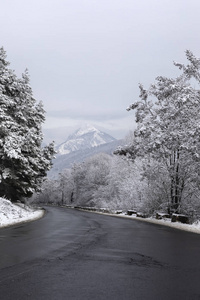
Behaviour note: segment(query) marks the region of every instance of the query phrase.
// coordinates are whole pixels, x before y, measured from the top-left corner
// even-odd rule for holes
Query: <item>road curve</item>
[[[178,299],[200,299],[200,235],[139,221],[62,208],[48,208],[45,217],[37,221],[8,228],[0,229],[0,299],[30,300],[91,300],[109,299],[122,300],[136,299],[140,300],[147,299],[153,300]]]

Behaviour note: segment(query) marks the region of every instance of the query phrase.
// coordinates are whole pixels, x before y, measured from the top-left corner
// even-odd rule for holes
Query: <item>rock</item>
[[[180,222],[184,224],[189,224],[189,217],[185,215],[177,214],[173,214],[171,220],[171,222]]]
[[[128,210],[127,213],[127,215],[131,215],[135,214],[136,216],[137,212],[138,211],[132,210]]]
[[[156,214],[156,219],[160,220],[164,218],[170,218],[170,215],[166,213],[158,212]]]
[[[121,214],[122,212],[122,210],[118,210],[117,209],[116,214]]]
[[[98,209],[99,212],[106,213],[110,213],[110,211],[109,210],[104,208],[102,208]]]
[[[143,218],[147,218],[147,215],[146,214],[141,212],[137,212],[137,217]]]

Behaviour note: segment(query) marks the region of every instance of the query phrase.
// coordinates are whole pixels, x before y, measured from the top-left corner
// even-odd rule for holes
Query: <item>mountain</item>
[[[95,147],[115,141],[116,139],[106,133],[103,132],[97,129],[93,126],[87,124],[87,125],[77,130],[76,132],[69,136],[67,140],[56,147],[57,155],[63,155],[70,154],[71,152],[89,149]]]
[[[53,165],[52,169],[48,172],[48,178],[52,179],[56,179],[57,178],[59,173],[61,173],[64,169],[68,169],[71,168],[74,163],[80,163],[86,160],[86,159],[99,153],[107,153],[108,155],[112,155],[112,154],[117,147],[123,144],[123,140],[116,140],[111,142],[100,145],[101,146],[92,147],[88,149],[73,151],[68,154],[60,155],[56,157],[57,158],[53,160]]]
[[[88,125],[80,128],[67,138],[67,140],[56,147],[57,154],[55,159],[53,161],[53,165],[52,169],[48,173],[48,178],[54,179],[65,169],[71,168],[74,163],[80,163],[86,160],[86,159],[99,153],[106,153],[112,155],[113,151],[120,145],[122,144],[122,140],[117,140],[108,134],[97,129],[94,126]]]

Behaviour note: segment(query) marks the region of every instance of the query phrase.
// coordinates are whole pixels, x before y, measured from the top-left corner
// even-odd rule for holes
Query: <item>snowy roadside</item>
[[[25,206],[22,204],[14,204],[4,198],[0,198],[0,228],[5,227],[12,225],[26,222],[36,220],[40,218],[44,215],[44,210],[40,209],[35,209],[31,207]],[[172,222],[168,218],[164,219],[158,220],[154,218],[142,218],[135,215],[128,215],[124,213],[117,214],[117,213],[100,212],[92,210],[92,212],[113,216],[138,220],[140,221],[153,223],[158,225],[162,225],[178,229],[195,233],[200,234],[200,222],[192,224],[183,224],[179,222]],[[81,207],[78,208],[81,209]]]
[[[140,220],[141,221],[153,223],[158,225],[162,225],[177,229],[186,231],[195,233],[200,234],[200,223],[199,221],[195,223],[191,224],[183,224],[179,222],[171,222],[171,220],[166,218],[167,219],[156,220],[158,219],[152,218],[142,218],[134,216],[130,216],[123,214],[119,214],[121,215],[116,215],[118,216]]]
[[[94,209],[92,210],[88,209],[88,211],[100,214],[103,214],[117,217],[133,219],[145,222],[153,223],[154,224],[166,226],[177,229],[195,233],[200,234],[200,221],[197,222],[192,224],[185,224],[178,222],[171,222],[171,219],[163,218],[165,219],[158,220],[152,217],[150,218],[145,218],[139,217],[134,214],[132,215],[128,215],[125,213],[110,212],[106,212],[106,209],[101,208],[99,212],[98,209]],[[74,207],[81,210],[87,210],[87,208],[82,207]]]
[[[26,222],[35,220],[41,218],[44,214],[44,210],[40,209],[35,209],[31,207],[25,206],[22,204],[14,204],[12,203],[8,200],[1,198],[0,199],[0,228],[5,227],[12,225]]]

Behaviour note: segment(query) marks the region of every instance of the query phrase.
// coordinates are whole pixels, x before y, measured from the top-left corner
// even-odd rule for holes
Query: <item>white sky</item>
[[[28,68],[34,95],[37,100],[42,100],[47,113],[44,128],[78,128],[81,123],[90,123],[104,128],[106,132],[110,133],[119,138],[123,137],[129,130],[134,128],[134,117],[132,112],[127,112],[126,107],[139,97],[138,83],[142,82],[147,89],[157,76],[161,75],[173,77],[180,73],[173,65],[173,61],[186,62],[184,50],[189,49],[198,57],[200,57],[200,41],[199,37],[200,19],[200,0],[28,0],[0,0],[0,40],[1,44],[7,52],[7,59],[11,63],[10,67],[20,76],[23,71]]]

